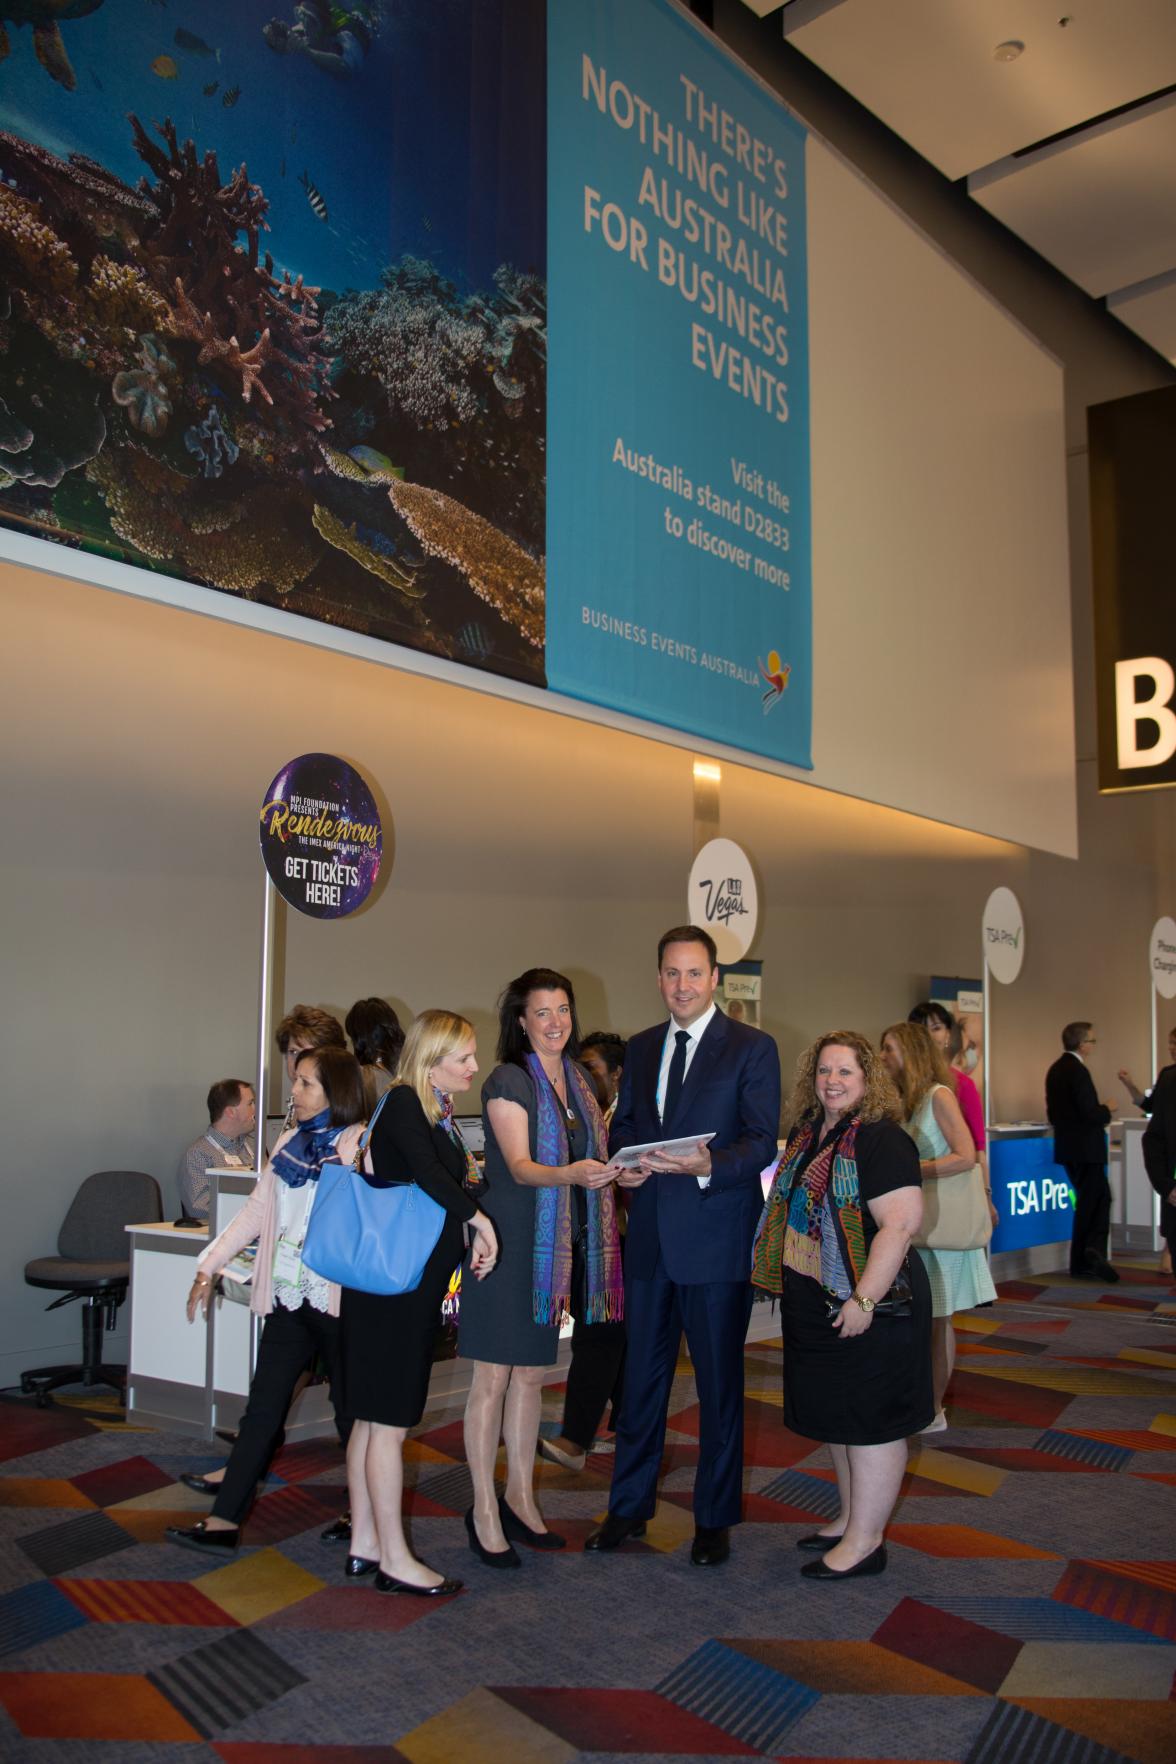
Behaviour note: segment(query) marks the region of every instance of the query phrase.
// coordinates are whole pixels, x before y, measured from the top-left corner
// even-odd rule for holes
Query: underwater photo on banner
[[[548,277],[550,301],[547,674],[549,685],[578,697],[801,767],[811,767],[812,665],[808,344],[804,127],[673,0],[550,0],[548,11]]]
[[[0,10],[0,554],[6,529],[57,543],[61,573],[85,576],[85,552],[535,684],[544,681],[547,379],[545,0],[359,0],[339,6],[320,0],[32,0]]]

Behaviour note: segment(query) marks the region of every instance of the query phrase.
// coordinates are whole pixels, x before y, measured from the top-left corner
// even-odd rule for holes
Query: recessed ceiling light
[[[1005,63],[1014,61],[1024,52],[1025,46],[1024,42],[1017,40],[1008,40],[997,45],[993,53],[996,61]]]

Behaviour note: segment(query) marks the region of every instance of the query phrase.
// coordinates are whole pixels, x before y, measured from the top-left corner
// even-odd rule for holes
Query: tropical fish
[[[100,92],[104,91],[104,87],[102,82],[96,73],[91,68],[91,77],[97,90]]]
[[[241,95],[241,88],[235,85],[226,91],[222,97],[222,106],[225,108],[231,108],[235,106]]]
[[[151,71],[158,77],[165,80],[175,80],[179,74],[179,68],[175,60],[168,55],[159,55],[151,64]]]
[[[212,56],[217,52],[200,37],[179,26],[175,32],[174,41],[178,47],[195,55],[206,56]]]
[[[422,218],[422,223],[426,231],[431,233],[433,230],[433,223],[428,215],[424,215]]]
[[[215,80],[210,83],[203,86],[202,90],[204,96],[209,97],[213,96],[219,88],[219,80]]]
[[[317,218],[326,223],[330,220],[327,205],[318,189],[309,179],[305,170],[298,181],[306,191],[308,202]]]
[[[290,133],[290,144],[297,144],[297,125],[292,125]]]
[[[286,173],[286,163],[285,158],[282,158],[280,164],[280,176],[285,179]]]

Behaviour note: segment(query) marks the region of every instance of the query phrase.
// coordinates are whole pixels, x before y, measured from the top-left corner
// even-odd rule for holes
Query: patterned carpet
[[[519,1573],[485,1569],[466,1550],[461,1515],[471,1499],[458,1415],[431,1416],[410,1448],[412,1530],[422,1556],[467,1581],[463,1595],[440,1607],[340,1583],[342,1552],[318,1539],[343,1502],[342,1456],[332,1442],[300,1443],[281,1454],[236,1559],[218,1565],[162,1542],[163,1526],[208,1508],[175,1479],[220,1461],[198,1441],[124,1426],[117,1410],[69,1400],[44,1413],[15,1401],[0,1404],[0,1758],[28,1763],[380,1764],[570,1764],[617,1758],[965,1761],[969,1764],[1174,1764],[1176,1733],[1176,1290],[1142,1261],[1114,1288],[1045,1277],[1003,1286],[997,1306],[962,1317],[948,1432],[914,1450],[884,1577],[831,1586],[799,1580],[794,1540],[835,1508],[828,1455],[782,1428],[779,1341],[748,1346],[746,1517],[727,1567],[707,1572],[689,1565],[691,1489],[699,1415],[687,1363],[675,1383],[661,1505],[645,1539],[608,1558],[584,1556],[581,1541],[606,1506],[610,1456],[595,1453],[581,1475],[545,1466],[539,1476],[546,1519],[570,1538],[563,1555],[525,1554]]]

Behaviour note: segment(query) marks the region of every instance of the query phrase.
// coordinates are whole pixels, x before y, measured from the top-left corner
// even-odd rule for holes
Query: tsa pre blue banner
[[[549,433],[547,667],[548,685],[579,697],[800,766],[811,766],[811,581],[804,128],[669,0],[548,0]]]

